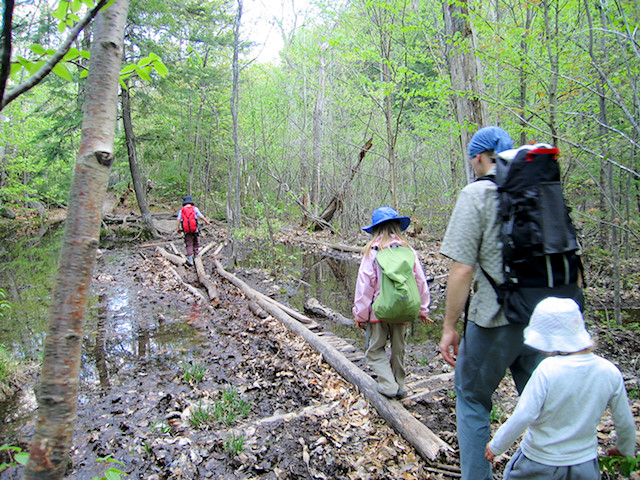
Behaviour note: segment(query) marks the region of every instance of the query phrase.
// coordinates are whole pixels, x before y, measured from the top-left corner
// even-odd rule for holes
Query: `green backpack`
[[[378,319],[390,323],[403,323],[415,321],[420,313],[421,299],[413,271],[416,256],[411,248],[399,246],[394,246],[380,251],[377,255],[376,260],[382,271],[382,277],[380,283],[380,293],[372,305],[373,311]]]

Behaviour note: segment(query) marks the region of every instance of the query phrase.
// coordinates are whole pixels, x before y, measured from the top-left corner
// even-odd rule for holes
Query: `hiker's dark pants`
[[[189,233],[185,232],[185,236],[184,237],[187,256],[193,256],[198,254],[200,245],[199,242],[199,236],[198,232]]]
[[[455,372],[456,414],[462,476],[463,480],[492,480],[491,463],[484,458],[485,445],[490,439],[490,415],[492,408],[492,395],[504,377],[506,370],[510,370],[518,392],[522,391],[531,374],[539,362],[544,358],[539,352],[523,344],[523,332],[525,325],[509,324],[501,327],[489,328],[478,327],[474,322],[468,322],[465,335],[459,349]]]

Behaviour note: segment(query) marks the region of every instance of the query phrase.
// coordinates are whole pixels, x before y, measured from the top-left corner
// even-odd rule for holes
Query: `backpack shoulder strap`
[[[497,183],[496,176],[492,174],[490,175],[486,175],[478,178],[474,181],[488,180],[496,184],[497,186]]]

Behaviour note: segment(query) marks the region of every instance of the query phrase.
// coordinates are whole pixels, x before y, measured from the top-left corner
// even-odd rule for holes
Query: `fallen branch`
[[[208,252],[211,248],[213,248],[215,244],[212,242],[211,242],[202,249],[200,250],[199,255],[200,256],[204,256],[204,254]]]
[[[318,245],[322,246],[336,250],[348,252],[358,253],[362,253],[363,246],[353,246],[338,244],[331,244],[326,242],[318,241],[307,239],[300,239],[301,242],[314,245]]]
[[[195,296],[204,302],[208,302],[208,299],[197,289],[183,280],[176,270],[174,268],[170,267],[169,269],[172,273],[182,284],[185,287]]]
[[[376,383],[371,377],[361,370],[334,347],[290,316],[272,302],[263,300],[257,292],[236,276],[226,271],[218,260],[214,261],[218,273],[242,290],[249,299],[254,301],[282,323],[293,332],[299,335],[321,354],[325,360],[330,365],[348,381],[357,386],[361,392],[377,410],[381,417],[387,421],[394,429],[410,443],[423,458],[433,461],[441,450],[453,451],[453,449],[405,409],[399,402],[390,400],[378,393]]]
[[[328,319],[338,324],[345,325],[353,325],[355,320],[349,319],[345,317],[341,314],[320,303],[317,299],[312,297],[307,300],[304,305],[304,310],[314,314]]]

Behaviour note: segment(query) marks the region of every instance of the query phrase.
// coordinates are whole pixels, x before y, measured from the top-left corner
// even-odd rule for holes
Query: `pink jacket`
[[[379,277],[380,268],[375,260],[378,251],[372,247],[369,256],[364,256],[359,268],[355,292],[354,306],[352,311],[356,322],[381,322],[376,317],[372,309],[372,304],[380,292]],[[428,286],[422,266],[417,254],[414,249],[416,260],[413,269],[421,299],[420,317],[427,317],[429,312],[430,294]],[[379,241],[375,241],[373,246],[377,246]]]

